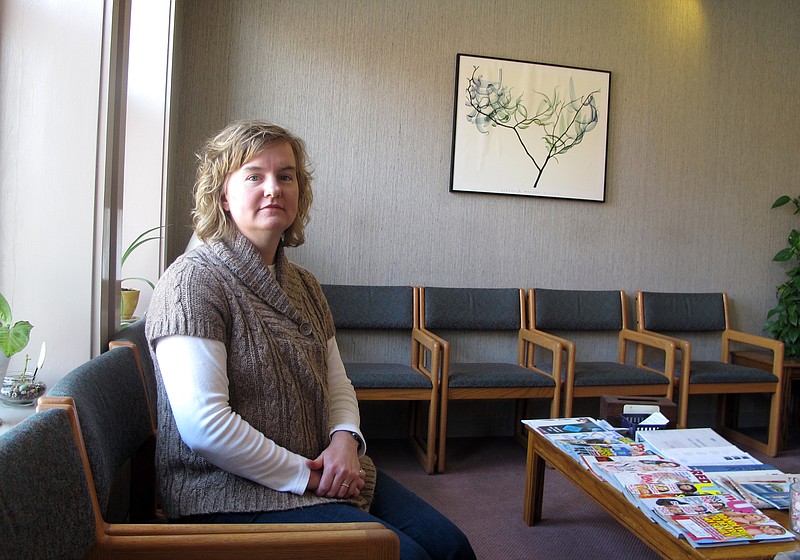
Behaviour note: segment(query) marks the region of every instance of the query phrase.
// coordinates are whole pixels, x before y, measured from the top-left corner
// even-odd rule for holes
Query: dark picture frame
[[[455,98],[450,191],[534,196],[605,202],[605,193],[608,138],[610,72],[606,71],[472,55],[458,53],[456,59]]]

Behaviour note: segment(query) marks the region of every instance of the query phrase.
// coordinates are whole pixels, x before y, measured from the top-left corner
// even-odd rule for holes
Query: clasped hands
[[[365,484],[364,471],[361,467],[358,457],[358,443],[349,432],[336,432],[332,435],[330,445],[315,459],[307,461],[307,465],[312,471],[306,488],[318,496],[325,496],[331,498],[344,498],[357,497]]]

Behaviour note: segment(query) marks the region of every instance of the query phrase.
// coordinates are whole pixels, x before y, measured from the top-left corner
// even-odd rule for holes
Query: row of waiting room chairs
[[[778,452],[781,418],[783,343],[730,329],[727,294],[695,294],[636,293],[637,330],[629,329],[625,292],[618,290],[595,291],[501,288],[449,288],[437,287],[322,285],[334,319],[346,369],[360,400],[415,400],[409,411],[409,437],[426,473],[445,471],[448,402],[463,399],[515,399],[516,405],[514,436],[525,437],[521,422],[529,399],[550,399],[550,417],[571,416],[574,398],[608,395],[649,395],[670,398],[678,390],[678,427],[687,427],[689,394],[720,394],[718,426],[729,438],[751,445],[773,457]],[[736,409],[726,400],[725,394],[764,393],[771,395],[767,444],[745,436],[737,428]],[[464,361],[453,340],[468,346],[462,335],[477,331],[504,333],[517,338],[517,354],[502,362],[474,359]],[[344,343],[351,331],[407,331],[410,341],[410,360],[405,363],[384,363],[363,344]],[[612,332],[617,348],[617,361],[580,362],[576,345],[569,337],[570,332]],[[731,342],[760,347],[774,354],[772,372],[729,364]],[[691,342],[682,336],[701,331],[722,332],[720,361],[691,361]],[[417,420],[418,403],[427,404],[427,422]],[[628,345],[635,346],[635,360],[628,359]]]

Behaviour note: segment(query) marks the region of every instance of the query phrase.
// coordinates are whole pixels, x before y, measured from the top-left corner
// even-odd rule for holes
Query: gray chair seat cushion
[[[690,365],[690,384],[711,383],[750,383],[777,382],[778,378],[771,373],[763,370],[731,364],[727,364],[723,362],[707,361],[692,361]]]
[[[401,364],[385,363],[346,363],[345,367],[348,377],[355,388],[409,388],[432,389],[432,383],[426,376],[416,371],[409,366]]]
[[[604,386],[639,385],[668,384],[668,379],[663,375],[650,371],[615,362],[576,362],[575,370],[574,386]]]
[[[449,371],[449,388],[520,387],[555,387],[555,382],[547,376],[512,363],[451,363]]]

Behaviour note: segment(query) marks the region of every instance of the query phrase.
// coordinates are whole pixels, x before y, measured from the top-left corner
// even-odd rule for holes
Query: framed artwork
[[[608,127],[610,72],[504,59],[457,54],[455,100],[450,191],[550,197],[604,202]]]

